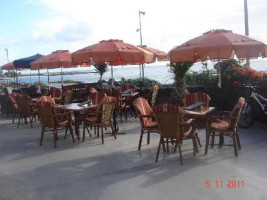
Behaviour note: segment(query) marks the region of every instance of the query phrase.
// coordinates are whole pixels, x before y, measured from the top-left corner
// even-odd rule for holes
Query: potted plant
[[[170,72],[174,75],[175,89],[171,97],[171,102],[177,104],[182,105],[182,100],[186,94],[187,93],[187,89],[185,79],[186,75],[189,70],[193,65],[193,62],[181,62],[177,63],[171,63],[170,66],[169,72]]]

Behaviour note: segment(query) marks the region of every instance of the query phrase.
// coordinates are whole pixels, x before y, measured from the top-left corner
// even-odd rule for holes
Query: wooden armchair
[[[51,131],[53,132],[54,140],[54,145],[55,149],[57,147],[57,143],[58,137],[57,130],[63,128],[61,127],[66,127],[65,133],[65,137],[63,138],[66,138],[67,132],[69,130],[72,137],[73,142],[75,142],[72,129],[72,126],[70,113],[57,113],[56,109],[52,106],[54,106],[53,102],[45,101],[38,101],[36,104],[42,127],[41,132],[40,146],[41,146],[43,141],[44,131]]]
[[[138,117],[140,121],[141,125],[141,130],[138,148],[139,151],[141,149],[142,139],[144,134],[147,133],[147,144],[151,143],[150,142],[150,132],[158,132],[158,127],[157,122],[153,120],[153,113],[152,109],[148,103],[147,100],[142,97],[138,97],[140,98],[135,99],[133,103],[134,106]]]
[[[73,91],[71,90],[66,90],[63,95],[63,103],[64,105],[69,104],[72,102],[72,97]]]
[[[87,130],[88,131],[90,136],[91,136],[90,132],[89,131],[88,126],[92,126],[97,127],[98,137],[99,135],[99,128],[101,128],[101,132],[102,144],[104,144],[104,135],[103,128],[105,128],[108,126],[110,126],[112,130],[112,134],[116,140],[116,133],[115,129],[111,120],[113,115],[114,110],[117,99],[114,97],[104,97],[98,105],[96,112],[96,115],[92,116],[88,115],[88,116],[84,118],[83,123],[83,142],[85,138],[85,129],[87,128]]]
[[[183,164],[183,161],[181,149],[182,141],[188,139],[192,139],[193,147],[193,155],[195,156],[196,152],[198,152],[197,141],[197,137],[198,137],[195,131],[195,129],[192,125],[193,120],[191,119],[185,121],[183,117],[183,113],[179,108],[179,106],[171,104],[158,104],[160,105],[153,106],[153,111],[157,121],[160,135],[160,139],[157,152],[156,158],[156,162],[158,161],[159,151],[160,153],[161,144],[164,148],[165,142],[168,146],[168,141],[175,142],[175,151],[178,146],[178,148],[180,156],[180,163]]]
[[[17,98],[21,96],[21,94],[16,92],[13,92],[9,94],[9,97],[12,103],[13,109],[13,115],[12,124],[14,124],[14,121],[16,114],[19,114],[19,111],[17,102]]]
[[[124,97],[122,97],[122,94],[120,90],[114,90],[114,96],[115,96],[117,100],[116,104],[115,109],[118,113],[119,114],[121,123],[122,123],[122,113],[126,114],[125,115],[125,119],[127,120],[127,110],[130,109],[130,106],[126,104],[125,100],[127,99]]]
[[[62,94],[62,90],[57,88],[53,88],[49,90],[47,95],[52,97],[53,98],[55,102],[60,104],[61,102]]]
[[[185,107],[186,107],[192,104],[199,102],[203,102],[203,107],[208,107],[209,105],[210,100],[210,96],[207,94],[200,92],[195,92],[197,93],[192,93],[185,95],[184,100],[183,98],[183,103]],[[205,117],[198,117],[194,122],[194,126],[197,128],[206,128],[207,122],[207,118]]]
[[[145,97],[150,105],[153,106],[155,104],[159,89],[159,86],[155,85],[150,89],[149,93],[145,96]]]
[[[212,117],[208,127],[208,139],[210,136],[210,134],[212,134],[211,145],[212,148],[214,145],[215,132],[218,132],[220,137],[219,147],[223,146],[223,136],[225,135],[231,137],[232,137],[235,156],[238,156],[237,150],[237,146],[240,151],[241,147],[238,130],[237,129],[237,125],[240,115],[243,106],[245,102],[245,99],[241,96],[238,100],[237,104],[235,106],[232,111],[230,111],[218,112],[217,116]],[[207,142],[205,151],[207,154],[208,148],[208,144]]]
[[[30,97],[26,94],[22,94],[17,98],[17,102],[19,114],[19,118],[17,127],[19,128],[21,118],[22,120],[23,118],[26,125],[27,123],[27,118],[29,118],[31,126],[32,129],[32,127],[33,117],[36,120],[37,111],[32,102]]]

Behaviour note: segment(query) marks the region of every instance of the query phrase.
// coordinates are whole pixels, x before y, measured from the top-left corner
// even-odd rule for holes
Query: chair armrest
[[[195,120],[193,119],[189,119],[185,121],[179,123],[179,125],[189,125]]]

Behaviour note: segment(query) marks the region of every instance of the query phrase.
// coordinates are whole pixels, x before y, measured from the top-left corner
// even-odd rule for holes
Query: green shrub
[[[121,79],[121,85],[128,84],[132,84],[138,87],[141,87],[141,82],[140,78],[130,79],[125,79],[123,76]],[[155,80],[147,78],[144,78],[143,87],[151,87],[155,85],[161,86],[161,83]]]

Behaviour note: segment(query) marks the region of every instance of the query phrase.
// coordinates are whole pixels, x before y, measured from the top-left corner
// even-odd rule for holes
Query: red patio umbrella
[[[107,62],[111,66],[123,65],[134,64],[138,64],[151,63],[155,61],[152,53],[145,50],[136,46],[126,43],[121,40],[116,40],[110,39],[112,40],[103,40],[98,43],[84,48],[79,50],[72,53],[72,58],[73,64],[89,64],[100,65]],[[112,81],[113,79],[113,70],[111,67]]]
[[[67,68],[74,67],[76,66],[72,65],[71,54],[68,50],[57,50],[46,56],[44,56],[36,60],[30,64],[32,70],[48,69],[52,69],[61,68],[61,80],[63,86],[63,77],[62,68]],[[49,78],[49,73],[48,76]]]

